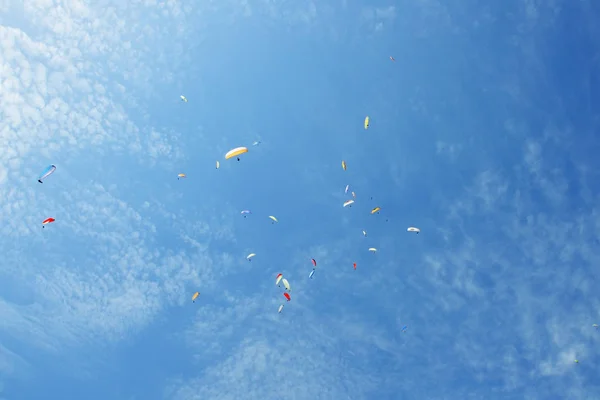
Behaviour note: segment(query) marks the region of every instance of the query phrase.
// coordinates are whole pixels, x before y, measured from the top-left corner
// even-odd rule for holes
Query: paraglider
[[[314,258],[310,260],[312,261],[314,267],[318,266],[317,265],[317,263],[315,259]]]
[[[273,222],[274,223],[278,222],[277,218],[273,216],[269,216],[269,217]]]
[[[195,304],[195,301],[199,295],[199,292],[195,292],[192,297],[192,300]]]
[[[346,162],[344,161],[343,160],[341,164],[344,171],[347,169]]]
[[[315,272],[314,268],[310,273],[309,276],[310,279],[312,279]]]
[[[42,226],[44,229],[45,225],[46,225],[50,223],[55,222],[55,219],[50,217],[50,218],[45,219],[42,223]]]
[[[275,283],[278,287],[280,282],[283,278],[283,275],[281,273],[277,275],[276,278],[276,279]]]
[[[237,157],[237,161],[240,161],[239,155],[243,154],[248,152],[248,149],[245,147],[238,147],[236,148],[235,148],[226,153],[225,158],[225,159],[229,159],[233,157]]]
[[[350,205],[354,204],[354,200],[349,200],[343,203],[343,207],[352,206]]]
[[[283,306],[285,305],[281,304],[278,309],[278,313],[281,313],[283,308],[285,307]]]
[[[254,253],[250,253],[247,257],[247,258],[250,262],[255,255],[256,257],[256,254]]]
[[[357,268],[357,264],[355,263],[353,263],[353,267],[355,271]]]
[[[354,191],[352,191],[352,197],[355,198],[356,198],[356,195]]]
[[[395,62],[395,58],[392,56],[390,56],[389,59],[394,62]]]
[[[369,116],[366,116],[364,122],[364,128],[365,130],[368,129],[370,121],[370,120]]]
[[[409,227],[408,229],[407,227],[407,232],[417,232],[415,233],[419,234],[420,230],[419,228],[413,227]]]
[[[247,215],[248,214],[252,214],[250,210],[242,210],[241,212],[242,216],[243,214],[245,219]]]
[[[347,194],[347,193],[349,189],[349,185],[346,185],[344,193]]]
[[[287,291],[291,291],[291,288],[289,282],[288,283],[287,279],[283,278],[282,281],[282,282],[284,286]]]
[[[181,178],[185,178],[186,176],[187,175],[183,173],[179,173],[181,174],[178,174],[178,180]]]
[[[258,145],[262,142],[260,141],[256,141],[251,145],[256,146]]]
[[[377,249],[373,247],[372,247],[368,249],[369,251],[374,253],[377,252]]]
[[[292,300],[291,299],[290,295],[286,292],[283,293],[284,296],[287,300],[288,301]]]
[[[181,100],[186,103],[188,102],[187,98],[185,96],[181,95],[180,96]]]
[[[41,173],[38,179],[39,184],[40,183],[43,183],[43,179],[44,179],[51,175],[56,170],[56,166],[54,165],[50,165]]]
[[[219,169],[220,165],[220,162],[218,161],[216,161],[216,169]]]
[[[367,234],[366,231],[364,229],[362,232],[364,237],[365,236],[366,238]]]
[[[378,212],[382,209],[380,207],[376,207],[371,210],[371,214],[378,213],[380,213]]]
[[[407,325],[404,325],[401,330],[404,334],[405,333],[407,329]]]

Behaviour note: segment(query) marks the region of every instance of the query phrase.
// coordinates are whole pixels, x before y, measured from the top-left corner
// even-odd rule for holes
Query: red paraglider
[[[287,301],[290,301],[291,299],[290,295],[288,293],[284,293],[282,294],[286,297]]]
[[[56,220],[53,218],[49,218],[45,219],[42,223],[42,227],[44,228],[46,224],[48,224],[53,222]]]
[[[315,259],[312,259],[312,262],[315,267],[316,267],[317,263]]]

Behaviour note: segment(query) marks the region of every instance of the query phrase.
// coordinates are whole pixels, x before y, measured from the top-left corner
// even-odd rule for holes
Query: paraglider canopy
[[[44,169],[40,175],[38,179],[39,184],[40,183],[43,183],[43,179],[44,179],[52,174],[56,170],[56,166],[54,165],[50,165]]]
[[[195,302],[195,301],[199,295],[199,292],[195,292],[192,296],[192,301]]]
[[[290,295],[286,292],[283,293],[284,296],[287,300],[288,301],[292,300],[291,299]]]
[[[51,223],[55,221],[55,219],[50,217],[50,218],[45,219],[42,223],[43,227],[42,225],[43,229],[47,223],[48,224]]]
[[[233,157],[235,157],[248,152],[248,149],[245,147],[238,147],[236,148],[235,148],[226,153],[225,158],[225,159],[229,159]],[[239,161],[239,157],[238,157],[238,161]]]
[[[369,116],[366,116],[364,122],[364,128],[365,130],[368,129],[370,120]]]

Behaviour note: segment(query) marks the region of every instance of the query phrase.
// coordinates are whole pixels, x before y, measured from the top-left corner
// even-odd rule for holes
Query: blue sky
[[[0,2],[0,221],[0,400],[50,399],[325,399],[600,399],[598,333],[591,325],[600,322],[598,290],[599,174],[598,148],[598,8],[593,1],[524,1],[481,2],[405,1],[153,1],[105,2],[10,0]],[[279,315],[276,308],[285,300],[273,279],[282,272],[292,284],[292,300]],[[245,145],[251,148],[241,161],[223,160],[226,150]],[[42,186],[36,182],[38,173],[50,163],[59,168]],[[346,183],[358,194],[353,208],[342,208]],[[318,271],[310,281],[311,257],[318,260]],[[57,221],[42,231],[41,220],[55,217]],[[405,232],[408,225],[422,228],[419,236]],[[361,121],[369,114],[372,126],[365,132]],[[197,289],[202,293],[194,305],[189,299]],[[254,211],[246,220],[239,213],[243,208]],[[383,208],[379,216],[368,213],[375,205]],[[250,252],[258,253],[251,263],[244,258]]]

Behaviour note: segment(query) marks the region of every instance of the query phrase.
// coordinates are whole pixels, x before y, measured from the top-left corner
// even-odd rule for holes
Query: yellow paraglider
[[[195,301],[199,295],[199,292],[195,292],[192,297],[192,301],[195,302]]]
[[[341,164],[344,171],[345,171],[347,167],[346,166],[346,162],[344,161],[343,160]]]
[[[248,152],[248,149],[245,147],[238,147],[236,148],[235,148],[226,153],[225,158],[225,159],[229,159],[233,157],[235,157]],[[239,161],[239,157],[238,157],[238,161]]]
[[[370,119],[369,116],[366,116],[365,120],[364,121],[364,127],[365,131],[367,128],[368,130],[369,124]]]
[[[179,173],[181,174],[178,174],[178,180],[181,178],[185,178],[186,176],[187,175],[183,173]]]
[[[376,207],[371,210],[371,214],[373,214],[379,212],[381,208],[380,207]]]
[[[277,218],[273,216],[269,216],[269,218],[273,221],[278,223],[278,222]]]

